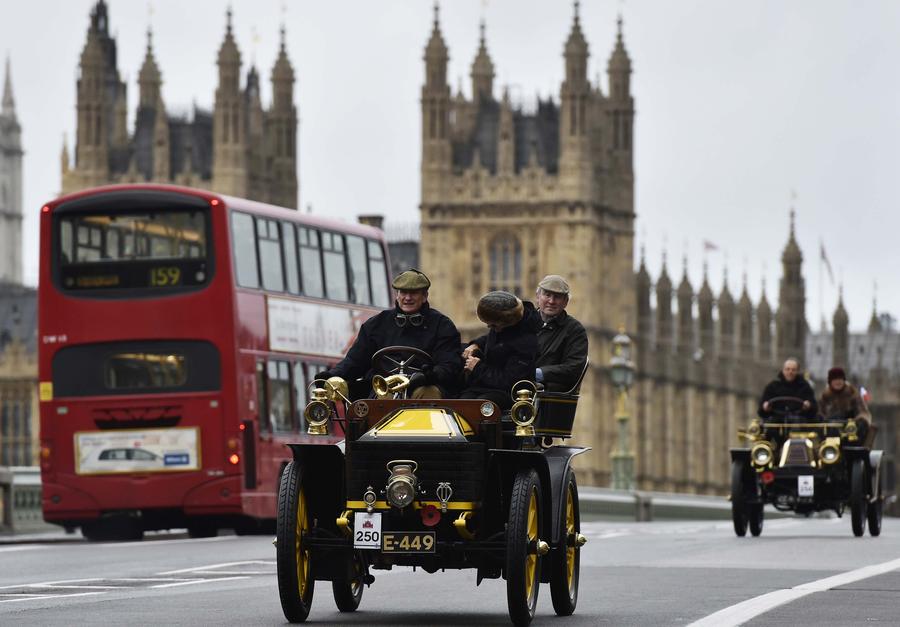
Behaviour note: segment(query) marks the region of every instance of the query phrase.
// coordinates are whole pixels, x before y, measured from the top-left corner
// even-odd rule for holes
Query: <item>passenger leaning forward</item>
[[[512,405],[511,391],[514,384],[521,380],[534,381],[536,357],[538,352],[537,331],[542,322],[532,303],[522,301],[511,293],[500,291],[486,293],[479,301],[476,311],[478,318],[488,326],[489,332],[471,342],[463,351],[465,362],[465,388],[460,394],[460,398],[480,398],[493,401],[502,409],[509,409]]]
[[[857,426],[857,435],[861,443],[865,443],[871,421],[870,413],[857,388],[847,381],[844,369],[836,366],[827,371],[827,386],[821,396],[819,403],[819,409],[822,415],[828,420],[836,419],[840,420],[855,419]]]
[[[417,269],[410,269],[396,276],[392,283],[395,293],[395,306],[372,317],[362,324],[356,340],[343,360],[330,369],[317,374],[315,378],[343,377],[351,386],[351,394],[357,398],[365,396],[371,388],[372,370],[372,356],[380,349],[391,346],[405,346],[417,348],[429,354],[434,364],[423,368],[424,377],[418,378],[418,386],[411,390],[411,398],[441,398],[453,395],[458,389],[462,371],[462,362],[459,356],[460,335],[454,324],[448,317],[428,305],[429,278]],[[364,390],[353,382],[362,376],[367,386]]]

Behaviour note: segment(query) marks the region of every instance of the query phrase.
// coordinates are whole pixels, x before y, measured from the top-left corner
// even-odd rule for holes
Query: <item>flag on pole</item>
[[[820,240],[820,258],[826,269],[827,270],[831,285],[834,285],[834,279],[833,270],[825,250],[824,245]]]
[[[708,240],[704,240],[703,243],[704,252],[716,251],[720,249],[716,244]]]

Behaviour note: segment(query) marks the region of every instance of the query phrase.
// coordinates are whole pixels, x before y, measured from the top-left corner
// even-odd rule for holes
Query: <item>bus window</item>
[[[281,222],[283,238],[283,249],[285,264],[287,284],[288,291],[295,294],[299,293],[299,280],[297,264],[297,249],[296,245],[294,225],[288,222]]]
[[[342,236],[334,233],[321,232],[325,275],[325,281],[327,298],[342,301],[348,301],[348,289],[346,263]]]
[[[183,386],[187,380],[184,354],[155,352],[157,353],[117,353],[110,356],[104,363],[104,378],[106,387],[112,390],[124,390],[154,388],[175,388]]]
[[[262,272],[262,287],[269,290],[284,291],[284,285],[281,252],[281,245],[278,221],[259,218],[257,222],[257,230],[260,264]]]
[[[377,306],[385,308],[389,306],[390,302],[390,295],[387,287],[388,283],[387,270],[382,246],[377,241],[368,241],[369,276],[370,276],[372,295],[372,303]]]
[[[258,418],[260,427],[260,433],[271,431],[271,425],[269,421],[268,391],[266,365],[264,361],[260,360],[257,363],[257,378],[256,382]]]
[[[298,232],[302,287],[302,293],[308,296],[320,298],[324,296],[320,250],[319,234],[316,230],[302,227],[298,227]]]
[[[361,237],[348,235],[346,239],[352,290],[350,300],[355,303],[364,304],[371,304],[368,276],[368,272],[366,256],[366,249],[364,241]]]
[[[232,215],[232,225],[234,257],[237,282],[240,286],[255,288],[259,287],[258,269],[256,252],[253,217],[247,214],[235,212]]]
[[[292,430],[293,425],[291,399],[290,365],[287,361],[275,360],[269,360],[268,365],[268,407],[271,427],[274,432],[287,432]]]

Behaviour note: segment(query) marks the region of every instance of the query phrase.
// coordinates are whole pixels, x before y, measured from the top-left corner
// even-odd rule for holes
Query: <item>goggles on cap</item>
[[[394,319],[395,323],[399,328],[403,328],[408,324],[414,327],[422,326],[424,322],[424,317],[420,312],[410,314],[400,313],[396,313]]]

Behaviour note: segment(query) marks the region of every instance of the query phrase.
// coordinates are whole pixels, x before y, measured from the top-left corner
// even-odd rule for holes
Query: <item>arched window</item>
[[[490,290],[504,290],[519,295],[521,294],[521,279],[522,269],[521,246],[517,237],[508,233],[503,233],[495,237],[490,244]]]

